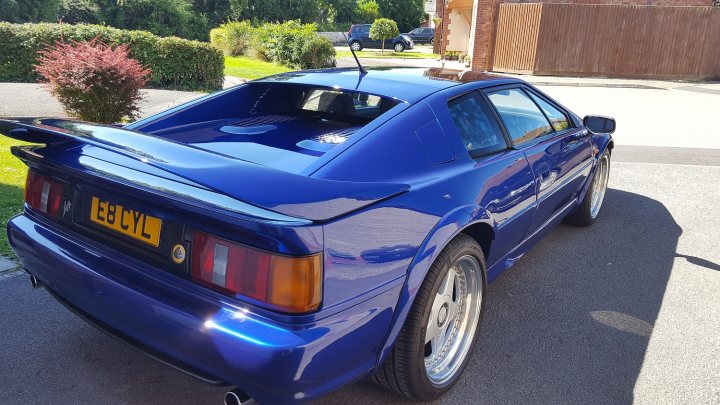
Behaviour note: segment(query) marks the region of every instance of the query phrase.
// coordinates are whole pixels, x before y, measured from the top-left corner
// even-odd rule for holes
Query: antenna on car
[[[342,33],[345,39],[358,66],[359,71],[361,75],[364,75],[368,73],[365,69],[361,64],[352,47],[347,36],[346,36],[344,32]]]

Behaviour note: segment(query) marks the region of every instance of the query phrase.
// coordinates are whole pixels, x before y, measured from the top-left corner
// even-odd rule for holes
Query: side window
[[[503,150],[507,148],[506,142],[498,123],[492,115],[488,105],[480,94],[476,93],[472,93],[450,101],[448,107],[453,120],[459,132],[466,149],[473,155],[486,154]]]
[[[528,92],[533,99],[540,107],[550,121],[551,125],[556,132],[563,131],[569,127],[569,122],[567,116],[562,112],[553,106],[543,99],[531,92]]]
[[[540,111],[535,103],[529,98],[525,92],[518,88],[512,88],[489,92],[488,97],[496,108],[504,124],[515,144],[520,144],[553,132],[553,130],[544,114]]]

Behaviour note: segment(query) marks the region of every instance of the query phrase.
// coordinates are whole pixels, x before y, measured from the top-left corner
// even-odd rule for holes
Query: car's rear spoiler
[[[281,171],[144,133],[116,127],[62,119],[24,118],[20,119],[0,119],[0,133],[14,139],[35,143],[52,144],[72,142],[96,146],[134,159],[191,181],[240,201],[282,214],[314,221],[325,221],[362,208],[374,203],[401,194],[409,189],[407,184],[347,182],[316,178]]]

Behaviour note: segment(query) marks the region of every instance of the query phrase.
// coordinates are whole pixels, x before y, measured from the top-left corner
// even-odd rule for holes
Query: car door
[[[380,46],[380,42],[382,41],[376,40],[374,40],[370,38],[370,30],[371,26],[369,25],[364,25],[363,24],[362,29],[363,47],[374,48],[379,48]]]
[[[520,243],[532,220],[536,198],[534,185],[535,179],[527,159],[522,151],[512,149],[497,116],[483,94],[478,90],[451,99],[448,103],[448,111],[453,125],[443,125],[449,131],[456,130],[466,152],[474,159],[475,163],[465,178],[461,182],[464,193],[469,193],[478,206],[491,216],[497,226],[497,236],[487,257],[487,261],[490,266],[501,259]]]
[[[528,236],[540,230],[558,215],[566,212],[576,199],[585,180],[589,174],[592,162],[592,147],[588,131],[581,127],[575,127],[568,113],[548,99],[526,86],[511,86],[486,91],[487,96],[497,111],[511,139],[514,148],[524,153],[533,171],[537,196],[537,207],[528,230]]]
[[[428,43],[431,42],[431,41],[434,36],[434,30],[431,28],[424,28],[422,31],[421,37],[417,40],[420,41]]]

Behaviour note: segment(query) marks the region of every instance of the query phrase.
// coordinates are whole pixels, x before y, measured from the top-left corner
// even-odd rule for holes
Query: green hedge
[[[224,61],[222,53],[207,43],[186,40],[174,37],[159,37],[144,31],[131,31],[96,25],[42,24],[13,24],[0,22],[0,81],[9,82],[36,82],[38,77],[34,70],[38,51],[60,39],[78,41],[90,40],[96,37],[107,44],[128,44],[133,57],[152,70],[151,87],[184,90],[199,90],[210,91],[222,88],[224,73]]]

